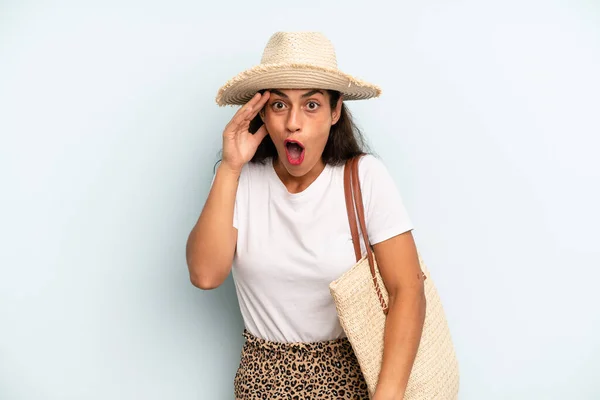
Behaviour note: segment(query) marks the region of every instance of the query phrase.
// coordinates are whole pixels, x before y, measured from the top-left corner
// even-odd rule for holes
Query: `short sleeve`
[[[367,230],[371,244],[376,244],[413,229],[413,225],[395,181],[382,161],[371,155],[362,156],[359,163],[359,176],[365,211]]]
[[[239,179],[238,186],[236,194],[236,199],[234,204],[233,223],[233,227],[239,230],[239,225],[240,217],[239,219],[240,208],[240,204],[244,204],[246,194],[247,190],[247,181],[248,169],[246,164],[243,168]],[[217,173],[214,173],[211,182],[211,189],[214,182]]]

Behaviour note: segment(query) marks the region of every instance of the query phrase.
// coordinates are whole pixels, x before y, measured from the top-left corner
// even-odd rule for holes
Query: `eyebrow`
[[[300,97],[305,98],[310,97],[315,94],[319,93],[322,95],[324,95],[323,91],[319,90],[320,89],[316,89],[307,92]],[[286,99],[289,99],[289,96],[288,96],[284,93],[276,89],[274,89],[270,90],[271,93]]]

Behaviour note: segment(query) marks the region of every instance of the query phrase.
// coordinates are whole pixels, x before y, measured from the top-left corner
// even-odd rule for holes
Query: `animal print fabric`
[[[256,337],[244,330],[243,334],[246,339],[242,351],[240,364],[234,379],[235,400],[275,399],[300,400],[325,399],[329,400],[346,399],[360,400],[368,399],[367,387],[355,355],[347,338],[328,341],[309,343],[279,343],[267,341]]]

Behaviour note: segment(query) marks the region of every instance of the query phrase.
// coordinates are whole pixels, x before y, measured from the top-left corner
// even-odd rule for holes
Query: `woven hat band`
[[[330,69],[337,69],[337,62],[335,50],[333,44],[322,34],[318,32],[298,32],[290,33],[278,32],[271,37],[264,50],[263,55],[261,60],[261,64],[308,64]]]

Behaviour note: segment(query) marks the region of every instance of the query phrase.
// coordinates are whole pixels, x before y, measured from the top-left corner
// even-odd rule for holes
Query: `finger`
[[[270,92],[266,91],[262,96],[256,105],[252,107],[253,110],[249,117],[249,121],[255,118],[257,114],[261,111],[267,102],[270,96]]]
[[[238,112],[243,113],[249,108],[251,107],[260,99],[261,95],[259,92],[257,92],[242,106]]]
[[[248,125],[256,116],[263,108],[270,96],[270,92],[265,92],[261,96],[259,92],[260,97],[256,96],[247,105],[248,108],[242,113],[238,116],[234,122],[237,126],[238,129],[247,129]]]
[[[249,108],[244,111],[244,113],[237,115],[229,122],[227,126],[227,130],[246,130],[249,125],[250,121],[249,116],[253,109]]]
[[[262,95],[258,92],[243,106],[233,115],[232,122],[238,124],[249,116],[253,109],[255,104],[260,101]]]
[[[265,125],[264,124],[252,135],[252,139],[257,147],[268,134],[268,132]]]
[[[260,92],[258,92],[241,108],[245,110],[241,112],[244,113],[245,113],[247,109],[251,109],[255,108],[256,104],[260,102],[263,96]]]
[[[251,108],[252,104],[252,101],[256,98],[259,93],[258,93],[246,103],[238,109],[232,117],[230,121],[230,123],[237,124],[240,120],[244,119],[247,113],[249,108]]]

